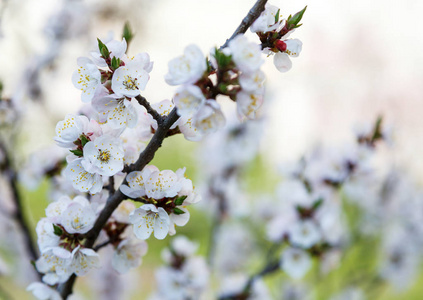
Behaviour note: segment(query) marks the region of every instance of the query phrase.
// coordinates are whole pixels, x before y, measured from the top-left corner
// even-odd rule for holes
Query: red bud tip
[[[287,46],[285,42],[281,40],[277,40],[274,44],[274,45],[279,51],[284,52],[287,48]]]

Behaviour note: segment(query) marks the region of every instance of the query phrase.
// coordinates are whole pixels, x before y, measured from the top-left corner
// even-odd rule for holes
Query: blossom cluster
[[[376,143],[388,137],[382,133],[381,120],[378,120],[369,130],[360,137],[356,137],[357,142],[340,149],[331,149],[319,148],[290,168],[284,168],[286,179],[280,183],[277,189],[277,197],[280,201],[280,207],[271,213],[267,227],[267,234],[269,239],[274,242],[287,242],[289,246],[284,250],[281,256],[280,267],[290,276],[295,279],[302,278],[312,266],[312,257],[319,257],[324,261],[330,261],[339,257],[340,251],[348,242],[348,228],[345,219],[342,203],[339,199],[339,189],[352,183],[357,178],[370,181],[373,175],[372,159]]]
[[[197,251],[198,245],[192,242],[184,236],[180,235],[172,239],[170,246],[162,251],[162,258],[167,265],[161,267],[156,270],[156,280],[159,284],[158,289],[154,294],[149,297],[150,300],[169,299],[179,300],[188,299],[200,299],[208,287],[209,281],[209,270],[206,262],[204,258],[193,254]]]
[[[42,176],[49,174],[56,182],[52,203],[46,208],[46,218],[41,219],[37,225],[38,244],[41,255],[35,264],[37,271],[43,274],[42,283],[34,283],[28,287],[39,298],[54,297],[58,293],[49,287],[64,283],[73,275],[82,276],[92,269],[99,267],[99,256],[95,247],[86,247],[87,236],[93,228],[97,219],[116,188],[114,181],[124,179],[119,191],[125,197],[145,204],[137,208],[130,202],[122,202],[102,229],[105,245],[113,245],[112,267],[120,274],[140,265],[142,256],[147,253],[147,245],[145,241],[153,231],[156,238],[162,239],[168,234],[175,234],[175,227],[187,224],[190,215],[186,206],[201,200],[194,191],[193,183],[184,176],[185,168],[174,172],[170,170],[161,171],[151,164],[140,171],[124,172],[124,168],[136,162],[140,154],[159,126],[159,122],[139,102],[140,92],[146,88],[153,65],[147,53],[141,53],[133,57],[126,56],[127,44],[124,37],[121,41],[111,40],[104,43],[98,39],[98,50],[91,52],[91,57],[78,58],[78,69],[72,77],[73,84],[81,90],[81,99],[91,107],[82,114],[70,114],[56,124],[55,143],[68,152],[58,151],[50,152],[45,150],[33,158],[36,163],[21,174],[21,178],[34,187]],[[162,118],[166,117],[173,105],[170,101],[166,100],[153,105]]]
[[[187,207],[200,200],[191,181],[184,176],[186,169],[162,170],[151,164],[151,147],[159,147],[164,138],[181,132],[187,140],[197,141],[225,126],[226,120],[218,100],[225,98],[236,102],[238,119],[256,119],[263,102],[265,74],[260,69],[264,62],[263,57],[269,50],[282,55],[298,55],[301,50],[301,43],[286,40],[288,32],[297,27],[302,15],[286,22],[274,17],[273,33],[287,31],[269,48],[269,38],[264,44],[262,36],[272,31],[261,30],[259,25],[272,9],[269,5],[253,25],[262,45],[249,41],[242,33],[231,39],[225,47],[213,48],[207,58],[198,46],[193,44],[186,47],[183,55],[170,60],[165,80],[168,85],[178,86],[172,99],[150,104],[141,94],[147,87],[153,67],[149,54],[143,52],[131,57],[127,53],[128,44],[133,36],[127,27],[122,40],[98,40],[97,48],[88,56],[77,58],[78,69],[73,73],[72,83],[81,93],[81,99],[85,106],[79,113],[67,115],[56,124],[54,141],[63,150],[43,151],[33,159],[35,163],[21,174],[20,178],[35,187],[44,174],[54,182],[53,201],[46,209],[46,216],[37,223],[38,246],[41,254],[34,265],[42,277],[42,283],[33,283],[28,288],[36,297],[57,299],[61,297],[55,289],[62,290],[62,285],[72,284],[71,275],[83,276],[100,265],[98,250],[107,246],[113,250],[111,265],[116,272],[123,274],[140,265],[147,250],[146,240],[152,235],[159,240],[176,233],[176,226],[185,226],[191,217]],[[160,286],[155,297],[161,299],[176,299],[197,298],[207,288],[209,272],[204,259],[193,256],[196,246],[184,237],[176,237],[164,257],[168,265],[157,272],[158,281],[167,283]],[[234,147],[221,166],[225,172],[233,167],[239,167],[256,153],[256,143],[236,128],[230,131],[234,138],[228,140],[228,146]],[[259,132],[255,125],[241,125],[248,132]],[[236,147],[243,151],[252,148],[247,154],[238,155]],[[142,203],[138,208],[133,203]]]

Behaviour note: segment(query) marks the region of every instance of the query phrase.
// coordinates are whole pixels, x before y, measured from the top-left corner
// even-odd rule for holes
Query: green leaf
[[[81,140],[81,145],[84,146],[91,140],[83,134],[82,133],[79,139]]]
[[[305,11],[306,11],[307,7],[306,5],[305,8],[302,10],[298,12],[291,17],[291,14],[288,18],[287,23],[288,28],[291,29],[296,28],[302,25],[303,24],[298,25],[298,24],[301,20]]]
[[[174,204],[178,206],[183,204],[184,200],[188,197],[186,196],[179,196],[181,197],[177,197],[174,201]]]
[[[107,47],[101,40],[97,38],[98,42],[98,44],[99,50],[103,58],[107,59],[108,57],[109,59],[110,53]]]
[[[279,20],[280,14],[280,10],[279,8],[275,16],[275,22],[276,24]]]
[[[232,55],[227,55],[221,51],[216,48],[215,51],[215,55],[216,61],[217,63],[219,68],[226,68],[232,61]]]
[[[127,44],[129,44],[133,38],[134,36],[133,32],[130,27],[129,22],[126,22],[124,25],[122,36],[126,40]]]
[[[111,62],[111,66],[113,70],[115,70],[120,67],[120,64],[121,62],[119,58],[113,57]]]
[[[323,202],[323,198],[318,199],[316,202],[315,201],[312,207],[313,210],[315,210],[321,206]]]
[[[83,151],[81,149],[78,149],[74,150],[70,150],[70,152],[79,157],[82,157],[83,155]]]
[[[173,211],[174,214],[179,215],[186,213],[182,210],[178,208],[174,208]]]
[[[63,230],[58,226],[55,224],[53,224],[54,232],[55,235],[60,236],[63,234]]]

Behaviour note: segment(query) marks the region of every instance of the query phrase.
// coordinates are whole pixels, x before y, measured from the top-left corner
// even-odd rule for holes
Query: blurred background
[[[297,159],[317,144],[339,145],[353,140],[352,128],[357,124],[374,121],[378,115],[383,115],[385,122],[393,127],[393,142],[386,155],[389,167],[393,165],[406,171],[418,186],[422,185],[423,159],[419,152],[423,145],[422,96],[423,84],[423,38],[421,34],[423,2],[418,0],[390,1],[339,1],[335,0],[305,1],[284,1],[276,0],[269,3],[280,7],[284,18],[308,5],[301,27],[290,37],[301,39],[304,48],[298,58],[294,58],[292,71],[282,74],[275,69],[271,59],[267,60],[263,69],[267,76],[265,113],[267,121],[261,146],[262,156],[253,166],[256,185],[273,186],[265,182],[273,174],[270,166]],[[76,59],[97,48],[96,38],[104,38],[113,33],[115,38],[119,39],[125,22],[129,21],[136,35],[129,48],[129,55],[147,51],[155,64],[144,96],[153,103],[172,97],[175,88],[165,84],[163,77],[167,72],[167,62],[180,54],[188,44],[195,43],[206,53],[213,47],[222,45],[235,29],[255,1],[237,0],[228,1],[184,0],[167,0],[145,1],[135,0],[107,1],[2,0],[0,11],[0,79],[3,83],[3,95],[14,98],[20,103],[25,116],[19,124],[17,159],[21,163],[33,152],[53,144],[54,127],[66,114],[75,112],[81,107],[80,92],[72,85],[71,76],[77,66]],[[188,177],[195,178],[198,165],[193,157],[197,144],[177,137],[167,140],[154,162],[159,168],[175,169],[186,166]],[[45,196],[47,187],[44,183],[38,191],[25,191],[25,200],[33,227],[43,215],[47,202]],[[163,244],[151,240],[149,253],[139,271],[142,290],[150,290],[153,283],[152,266],[160,260],[159,252]],[[206,248],[210,223],[202,221],[202,213],[198,211],[190,222],[200,221],[201,226],[187,226],[178,231],[200,241],[200,249]],[[17,280],[1,276],[0,285],[15,299],[31,299],[24,289],[29,280],[25,276]],[[422,289],[418,287],[420,280],[407,293],[398,295],[387,291],[377,299],[421,299]],[[347,265],[361,260],[360,254],[354,254]],[[134,291],[138,283],[132,278],[129,284]],[[259,40],[249,31],[247,35],[252,42]],[[9,272],[16,272],[14,264],[8,264]],[[235,108],[229,104],[226,108],[228,114]],[[344,269],[338,274],[346,274]]]

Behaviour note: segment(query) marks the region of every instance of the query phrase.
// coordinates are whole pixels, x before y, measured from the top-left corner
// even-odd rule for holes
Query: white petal
[[[278,71],[282,72],[286,72],[290,70],[292,67],[292,63],[288,55],[289,54],[279,52],[274,55],[274,59],[273,60],[274,64]]]

